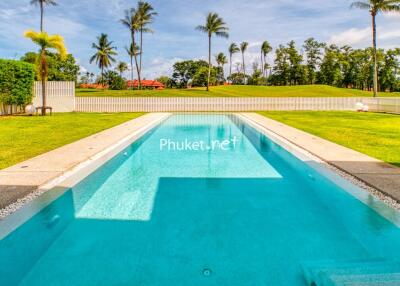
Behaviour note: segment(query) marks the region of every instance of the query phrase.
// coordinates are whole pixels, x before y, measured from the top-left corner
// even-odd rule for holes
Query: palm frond
[[[353,2],[350,7],[352,8],[356,8],[361,9],[369,10],[373,7],[372,6],[369,2],[365,2],[357,1],[355,2]]]

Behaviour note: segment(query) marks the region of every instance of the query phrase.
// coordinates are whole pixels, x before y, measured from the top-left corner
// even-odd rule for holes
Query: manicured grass
[[[101,131],[142,115],[142,113],[120,113],[112,114],[90,113],[57,113],[50,116],[43,117],[39,116],[16,116],[0,117],[0,169],[2,169],[33,157]]]
[[[372,92],[350,89],[345,89],[322,85],[307,85],[305,86],[290,86],[280,87],[258,86],[221,86],[211,87],[210,92],[205,91],[205,88],[181,89],[149,90],[144,90],[140,91],[136,90],[123,90],[119,91],[107,90],[81,89],[77,89],[76,95],[80,97],[165,97],[355,97],[367,97],[372,96]],[[380,96],[399,96],[399,93],[381,93]]]
[[[366,154],[395,165],[400,166],[400,116],[396,115],[372,113],[340,112],[311,112],[296,111],[292,112],[259,112],[263,115],[315,135]]]

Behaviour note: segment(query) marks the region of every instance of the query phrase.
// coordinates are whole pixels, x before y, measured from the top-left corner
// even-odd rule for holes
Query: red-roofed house
[[[160,90],[165,88],[164,84],[155,80],[142,80],[141,83],[143,88],[148,88]],[[128,80],[127,83],[127,87],[130,88],[138,88],[138,80],[132,80],[134,81]]]

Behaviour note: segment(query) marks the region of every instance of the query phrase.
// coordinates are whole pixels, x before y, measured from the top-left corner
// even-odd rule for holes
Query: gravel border
[[[2,209],[0,209],[0,220],[2,220],[13,213],[20,209],[24,206],[33,201],[40,196],[48,191],[50,191],[46,189],[36,189],[24,197],[19,199],[15,202]]]

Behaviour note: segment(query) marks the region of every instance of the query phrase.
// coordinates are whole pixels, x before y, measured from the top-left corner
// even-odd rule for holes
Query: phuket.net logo
[[[233,138],[222,140],[191,140],[187,138],[183,140],[175,140],[166,138],[160,139],[160,143],[159,145],[161,151],[213,151],[217,150],[226,151],[232,150],[236,148],[238,141],[237,136],[231,137]]]

